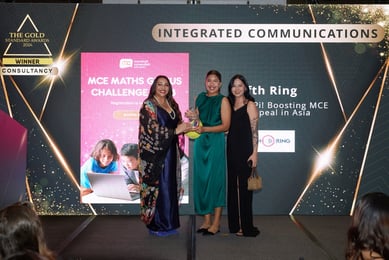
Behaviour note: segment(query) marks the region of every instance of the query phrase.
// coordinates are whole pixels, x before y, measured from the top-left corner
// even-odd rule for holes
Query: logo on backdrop
[[[122,58],[121,60],[120,58],[119,64],[119,68],[123,69],[128,68],[132,68],[133,66],[133,60],[129,58]]]
[[[119,62],[119,68],[122,69],[132,68],[137,69],[143,69],[147,68],[151,66],[150,61],[147,59],[141,59],[125,58],[121,58]]]
[[[259,139],[258,148],[258,152],[266,152],[283,153],[281,152],[290,153],[295,153],[295,130],[259,130],[258,133]]]
[[[52,66],[53,62],[52,54],[49,48],[48,44],[50,40],[46,37],[45,33],[39,30],[31,17],[27,14],[15,32],[8,32],[8,36],[4,39],[6,43],[8,43],[6,50],[4,52],[1,65],[1,75],[19,75],[34,76],[55,75],[58,73],[58,69]]]

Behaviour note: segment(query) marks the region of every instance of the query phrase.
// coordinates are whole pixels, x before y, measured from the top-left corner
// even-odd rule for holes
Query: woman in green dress
[[[205,85],[206,91],[199,94],[195,101],[196,108],[196,112],[202,124],[195,131],[201,134],[194,142],[194,196],[195,212],[200,215],[204,216],[204,221],[197,231],[199,233],[203,233],[203,235],[214,235],[219,232],[222,210],[226,203],[226,171],[225,132],[228,131],[230,124],[231,108],[228,99],[219,92],[222,84],[220,71],[212,70],[206,74]],[[186,116],[190,118],[194,116],[188,110]]]

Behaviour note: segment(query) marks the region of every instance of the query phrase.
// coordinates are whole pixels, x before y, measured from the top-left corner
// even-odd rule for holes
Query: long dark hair
[[[26,255],[32,255],[37,254],[43,259],[55,259],[55,254],[50,250],[49,250],[45,241],[43,228],[40,220],[31,203],[27,202],[18,202],[5,208],[0,211],[0,258],[3,259],[11,256]],[[33,259],[32,257],[27,259]]]
[[[179,121],[180,123],[182,121],[182,117],[180,109],[178,104],[173,97],[173,92],[171,83],[168,77],[164,75],[158,75],[154,80],[150,88],[149,94],[147,98],[148,100],[152,100],[154,104],[153,98],[156,93],[156,91],[157,83],[158,79],[163,78],[167,80],[169,87],[168,94],[167,92],[166,98],[173,110],[175,110],[176,114],[178,114]]]
[[[389,259],[389,196],[380,192],[372,192],[364,195],[357,203],[352,219],[351,225],[348,231],[348,241],[346,255],[346,259],[363,259],[362,254],[363,251],[374,252],[380,254],[382,258]]]
[[[230,102],[231,106],[234,106],[235,101],[235,97],[232,92],[232,88],[235,80],[238,79],[242,81],[245,86],[244,97],[248,100],[255,102],[255,100],[253,96],[252,97],[249,91],[249,87],[248,83],[246,79],[243,75],[239,74],[235,74],[231,79],[228,86],[228,98]]]

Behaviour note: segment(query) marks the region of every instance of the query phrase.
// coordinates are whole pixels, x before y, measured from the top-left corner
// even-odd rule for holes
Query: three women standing
[[[198,127],[196,131],[202,135],[194,141],[194,175],[193,179],[194,183],[194,198],[195,212],[200,215],[204,216],[203,223],[196,232],[203,233],[203,235],[213,235],[219,232],[222,210],[226,203],[226,171],[225,132],[229,130],[230,125],[231,107],[227,98],[220,93],[220,89],[222,85],[221,74],[217,70],[212,70],[207,73],[205,80],[206,91],[199,94],[195,102],[197,112],[202,125]],[[187,111],[186,116],[190,118],[192,111]],[[214,216],[212,221],[212,213]]]
[[[258,127],[259,114],[255,103],[255,99],[250,95],[247,81],[244,76],[238,74],[232,77],[229,83],[228,90],[229,94],[228,97],[232,107],[231,124],[227,138],[227,157],[228,179],[228,191],[227,195],[228,207],[228,219],[229,231],[239,236],[258,236],[259,230],[253,226],[253,219],[252,204],[253,196],[252,191],[247,190],[247,181],[251,173],[252,167],[257,167]]]
[[[181,190],[181,180],[179,142],[178,135],[183,133],[191,129],[191,124],[182,122],[182,117],[179,106],[173,97],[172,87],[169,79],[165,76],[160,75],[155,78],[150,90],[149,95],[143,104],[140,110],[139,123],[139,153],[140,163],[139,167],[141,191],[140,190],[141,204],[141,218],[145,223],[151,234],[159,236],[165,236],[177,233],[176,229],[180,226],[178,209],[179,205],[179,198]]]
[[[253,168],[257,166],[257,150],[258,136],[257,132],[258,112],[253,98],[249,93],[247,81],[243,76],[237,75],[232,78],[229,85],[229,98],[224,96],[219,92],[222,85],[221,74],[217,70],[212,70],[207,73],[205,80],[206,91],[200,93],[195,102],[196,108],[195,112],[190,110],[185,113],[186,117],[191,118],[197,116],[202,123],[194,129],[190,123],[183,123],[179,106],[173,98],[171,85],[167,76],[158,76],[152,84],[148,98],[144,102],[140,111],[139,146],[141,189],[141,218],[146,224],[151,234],[164,236],[176,233],[179,226],[178,201],[181,189],[180,179],[179,141],[177,135],[192,130],[201,134],[194,142],[194,204],[196,213],[204,217],[203,222],[197,231],[206,235],[214,235],[219,232],[222,211],[226,204],[226,172],[228,166],[228,219],[230,232],[242,236],[255,236],[259,234],[259,230],[253,226],[252,205],[252,191],[247,191],[247,180],[251,172],[250,161]],[[226,151],[226,134],[227,130],[227,154]]]

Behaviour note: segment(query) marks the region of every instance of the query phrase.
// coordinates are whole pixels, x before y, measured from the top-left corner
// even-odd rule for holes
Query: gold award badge
[[[14,75],[37,76],[43,76],[56,75],[58,71],[57,68],[51,66],[53,62],[52,54],[48,46],[49,41],[44,32],[40,32],[28,13],[18,28],[15,32],[9,32],[7,37],[4,42],[8,43],[7,47],[3,55],[1,67],[1,75]]]

